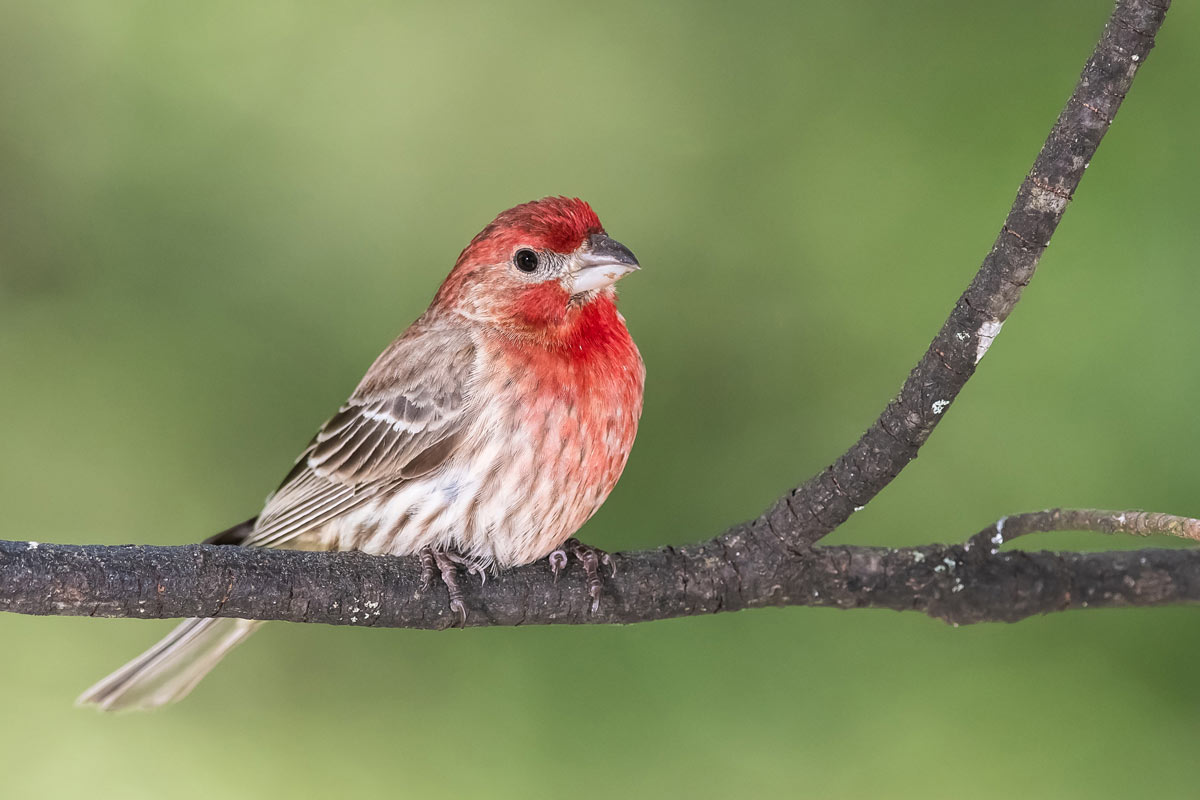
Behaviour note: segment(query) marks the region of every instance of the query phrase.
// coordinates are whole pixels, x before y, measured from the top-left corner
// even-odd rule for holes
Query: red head
[[[564,336],[574,319],[588,306],[599,303],[611,306],[616,295],[611,285],[626,274],[640,267],[630,250],[607,236],[596,214],[587,203],[577,198],[549,197],[507,209],[479,233],[464,250],[436,296],[434,306],[452,308],[472,318],[516,333],[525,332],[542,337]]]

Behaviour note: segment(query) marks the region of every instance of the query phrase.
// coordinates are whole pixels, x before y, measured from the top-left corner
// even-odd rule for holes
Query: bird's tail
[[[105,711],[155,708],[181,699],[235,646],[250,635],[260,625],[259,621],[228,618],[186,619],[154,646],[84,692],[77,700],[77,705],[94,705]]]

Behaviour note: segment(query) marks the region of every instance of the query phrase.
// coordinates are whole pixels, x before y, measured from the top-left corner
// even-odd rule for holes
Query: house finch
[[[597,566],[608,556],[568,538],[600,507],[618,480],[630,452],[642,406],[644,365],[616,307],[613,283],[639,266],[628,248],[608,237],[591,207],[581,200],[553,196],[504,211],[469,243],[423,314],[376,359],[346,404],[324,425],[257,517],[208,540],[224,544],[320,550],[358,550],[378,554],[421,554],[426,587],[439,572],[448,589],[452,609],[466,619],[456,568],[480,571],[530,563],[549,555],[556,575],[571,554],[583,562],[594,610],[600,584]],[[180,699],[234,646],[261,624],[249,619],[187,619],[155,646],[84,693],[78,702],[110,709],[154,707]]]

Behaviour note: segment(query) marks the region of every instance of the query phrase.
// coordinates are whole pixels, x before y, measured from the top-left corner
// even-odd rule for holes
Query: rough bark
[[[626,623],[771,606],[799,605],[920,611],[955,624],[1017,620],[1036,614],[1088,607],[1141,606],[1200,602],[1200,550],[1151,550],[1097,553],[993,552],[987,547],[940,545],[901,549],[844,546],[819,548],[782,560],[769,551],[728,550],[714,542],[615,556],[617,575],[605,582],[598,612],[592,613],[578,564],[555,584],[546,564],[530,565],[485,583],[463,580],[469,626],[551,624]],[[17,613],[150,618],[220,616],[377,627],[444,628],[458,623],[441,588],[419,592],[419,565],[414,558],[246,549],[205,545],[174,547],[37,545],[0,541],[0,609]]]
[[[1200,599],[1200,551],[1156,550],[1090,554],[999,552],[999,542],[1018,533],[1076,527],[1088,530],[1167,533],[1195,537],[1200,521],[1131,512],[1043,512],[1006,518],[964,544],[902,549],[814,546],[895,478],[913,458],[975,370],[1028,283],[1074,191],[1153,43],[1170,1],[1120,0],[1064,109],[1025,180],[989,254],[897,396],[857,442],[830,467],[781,498],[761,516],[702,544],[616,556],[618,575],[606,583],[599,612],[593,613],[576,566],[556,584],[543,563],[513,570],[481,587],[464,580],[471,625],[632,622],[773,605],[818,605],[916,610],[956,623],[1013,620],[1066,608],[1192,603]],[[180,547],[87,547],[0,541],[0,609],[20,613],[139,617],[226,616],[389,627],[442,628],[456,621],[439,590],[421,594],[417,559],[255,550],[207,545]]]

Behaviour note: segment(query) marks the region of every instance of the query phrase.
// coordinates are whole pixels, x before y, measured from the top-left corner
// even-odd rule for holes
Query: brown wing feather
[[[422,328],[417,323],[380,355],[347,403],[321,429],[277,492],[268,501],[247,544],[251,546],[278,546],[368,501],[381,489],[432,471],[456,450],[469,415],[469,385],[475,365],[475,350],[467,332],[438,328]]]

